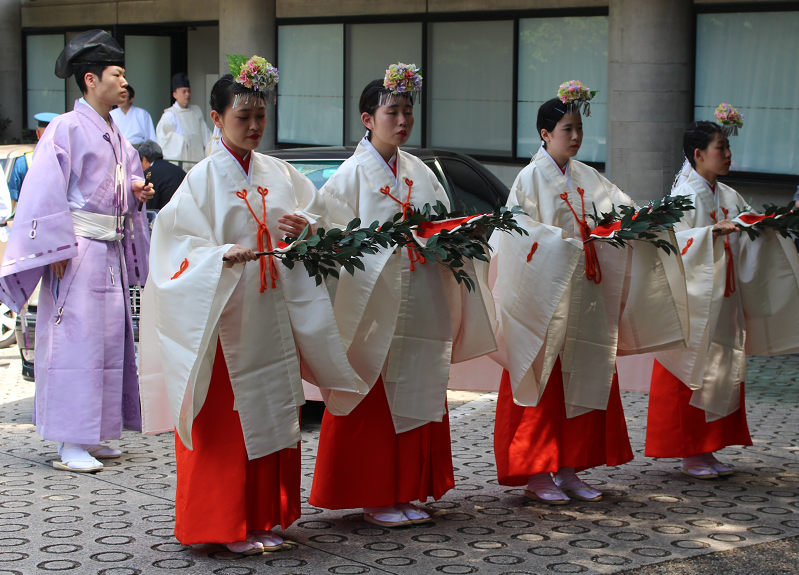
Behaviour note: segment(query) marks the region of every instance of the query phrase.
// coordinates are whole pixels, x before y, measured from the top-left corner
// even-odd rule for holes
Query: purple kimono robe
[[[139,156],[114,124],[110,127],[83,99],[76,102],[73,112],[63,114],[50,123],[35,150],[34,160],[26,178],[8,243],[0,268],[0,299],[18,313],[41,279],[35,342],[35,405],[33,419],[43,440],[91,444],[120,437],[123,428],[141,430],[136,359],[129,303],[129,284],[144,285],[148,272],[149,233],[145,211],[137,212],[138,202],[132,192],[132,180],[143,179]],[[76,236],[71,211],[77,210],[108,215],[120,215],[118,228],[125,226],[123,240],[105,241]],[[115,177],[118,161],[124,168],[123,192],[115,199]],[[68,260],[63,280],[59,280],[48,264]]]

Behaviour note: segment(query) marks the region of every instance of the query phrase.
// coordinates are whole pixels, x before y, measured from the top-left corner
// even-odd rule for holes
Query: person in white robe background
[[[172,161],[181,159],[184,163],[181,167],[186,170],[206,156],[207,147],[211,140],[212,134],[207,125],[203,113],[199,107],[191,104],[191,89],[188,75],[184,73],[178,73],[172,77],[172,96],[175,100],[174,104],[169,108],[165,110],[156,128],[157,142],[161,146],[165,159]]]
[[[525,497],[544,503],[559,505],[574,499],[599,501],[603,493],[579,479],[575,472],[601,465],[618,466],[633,459],[614,364],[617,355],[685,343],[679,304],[672,292],[685,289],[681,275],[666,272],[679,263],[645,242],[636,242],[633,249],[620,249],[598,241],[589,241],[592,231],[584,212],[610,212],[613,206],[635,205],[627,195],[592,168],[574,159],[581,146],[583,133],[579,102],[571,107],[555,97],[540,106],[536,125],[543,145],[527,167],[520,172],[513,186],[506,206],[520,206],[527,215],[516,218],[530,233],[529,237],[500,234],[494,241],[498,275],[494,290],[498,303],[507,356],[499,392],[495,429],[494,448],[500,485],[525,486]]]
[[[744,393],[747,355],[770,355],[796,352],[799,345],[796,323],[799,319],[799,264],[793,242],[769,229],[753,240],[737,232],[743,226],[762,217],[750,213],[736,217],[739,211],[751,211],[742,197],[734,190],[717,179],[730,171],[732,155],[726,129],[710,122],[696,121],[686,128],[683,143],[686,163],[671,194],[692,197],[696,208],[675,225],[688,281],[690,320],[690,339],[688,348],[654,353],[655,363],[652,374],[645,455],[652,457],[682,457],[681,472],[698,479],[712,479],[733,473],[732,467],[718,460],[713,453],[729,445],[752,445],[745,412]]]
[[[497,349],[482,289],[468,294],[445,267],[419,257],[413,249],[385,249],[363,260],[366,270],[351,276],[342,271],[335,294],[334,305],[338,324],[348,348],[350,362],[372,391],[364,398],[350,394],[331,393],[343,405],[357,405],[347,417],[324,413],[310,503],[315,506],[331,509],[363,508],[366,521],[391,527],[431,521],[429,514],[410,501],[441,498],[454,484],[446,394],[451,362],[464,361]],[[348,158],[321,189],[333,226],[344,227],[357,216],[363,225],[391,220],[394,215],[440,201],[449,208],[451,200],[431,170],[422,161],[398,148],[408,141],[414,126],[414,91],[421,87],[421,79],[410,64],[412,80],[401,95],[380,79],[367,84],[360,98],[361,119],[368,130],[352,157]],[[473,263],[467,262],[467,271],[479,284],[487,280],[487,268],[476,272]]]
[[[111,111],[111,116],[119,128],[122,133],[133,146],[137,146],[148,140],[156,141],[156,134],[152,118],[147,111],[134,105],[135,90],[129,83],[126,89],[125,101],[116,108]]]
[[[177,486],[175,535],[183,544],[225,543],[231,551],[252,554],[281,549],[283,540],[270,530],[279,524],[284,530],[300,516],[300,441],[299,407],[304,403],[300,363],[305,377],[333,389],[358,393],[360,383],[347,361],[325,284],[317,286],[301,265],[289,271],[270,256],[256,257],[256,251],[272,251],[281,235],[298,236],[306,226],[324,224],[325,205],[313,183],[286,162],[254,152],[265,132],[265,99],[276,83],[257,83],[254,91],[226,74],[215,84],[211,96],[212,118],[222,134],[222,146],[192,169],[155,222],[152,241],[153,273],[145,289],[142,316],[142,402],[145,433],[176,429]]]

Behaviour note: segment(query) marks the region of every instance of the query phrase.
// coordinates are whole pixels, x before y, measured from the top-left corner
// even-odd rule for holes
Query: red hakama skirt
[[[711,453],[731,445],[752,445],[745,412],[744,397],[744,382],[741,383],[741,408],[730,415],[709,423],[706,420],[705,411],[689,404],[693,391],[663,366],[655,360],[652,376],[649,403],[645,456],[659,458],[688,457],[705,453]]]
[[[177,489],[175,507],[175,536],[182,544],[245,542],[249,530],[268,530],[280,524],[284,530],[300,517],[301,450],[289,448],[249,461],[238,412],[233,409],[234,396],[221,345],[218,343],[208,396],[193,424],[192,436],[194,450],[187,450],[176,432]]]
[[[629,462],[634,458],[628,435],[617,377],[614,373],[607,410],[595,410],[573,418],[566,418],[565,401],[560,358],[555,364],[538,407],[522,407],[513,402],[509,371],[503,371],[497,403],[494,437],[494,446],[499,484],[507,486],[526,486],[530,475],[549,472],[554,473],[565,467],[573,467],[579,471],[603,465],[616,466]]]
[[[397,435],[381,378],[374,387],[354,410],[348,416],[334,416],[326,410],[323,418],[310,501],[313,506],[330,509],[342,509],[389,506],[418,500],[425,502],[429,496],[438,501],[454,484],[448,413],[440,422],[433,422]]]

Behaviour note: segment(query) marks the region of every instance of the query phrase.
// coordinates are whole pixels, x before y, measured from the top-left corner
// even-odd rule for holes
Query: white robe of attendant
[[[165,110],[156,128],[157,142],[161,146],[165,160],[181,160],[193,162],[200,162],[206,155],[206,151],[212,135],[206,123],[201,109],[195,105],[190,105],[186,108],[181,108],[176,101],[171,107]]]
[[[449,270],[436,262],[415,263],[413,272],[407,249],[383,249],[377,254],[364,258],[365,272],[357,271],[353,277],[342,269],[335,293],[334,306],[337,321],[353,367],[371,389],[381,375],[397,433],[408,431],[434,421],[441,421],[446,412],[446,393],[451,363],[465,361],[495,350],[493,307],[487,287],[487,264],[466,261],[465,269],[481,288],[473,292],[458,284]],[[397,152],[396,177],[368,140],[363,139],[352,157],[346,160],[321,190],[333,226],[343,228],[354,218],[360,218],[362,226],[388,221],[403,208],[380,189],[403,202],[408,201],[417,208],[440,201],[449,209],[450,200],[434,174],[421,160],[403,151]],[[354,394],[331,392],[332,399],[351,410],[362,398]]]
[[[113,109],[110,114],[124,136],[133,145],[138,145],[148,140],[156,142],[157,138],[152,118],[148,112],[141,108],[131,105],[127,113],[120,108]]]
[[[584,253],[580,225],[561,194],[565,194],[578,216],[582,216],[583,210],[578,188],[584,189],[585,212],[610,212],[613,206],[634,205],[631,199],[594,169],[576,160],[569,160],[564,174],[543,147],[518,176],[511,190],[507,207],[520,206],[527,215],[517,216],[517,222],[529,232],[529,236],[498,234],[492,237],[498,269],[494,290],[508,357],[499,359],[509,371],[515,403],[535,407],[542,396],[556,359],[560,356],[563,375],[567,417],[574,417],[595,409],[606,409],[612,383],[617,355],[629,355],[684,345],[687,316],[684,278],[678,256],[669,256],[648,243],[633,241],[630,249],[619,249],[601,241],[594,241],[602,276],[600,284],[586,278]]]
[[[714,193],[708,183],[692,169],[686,180],[671,193],[692,197],[696,209],[688,212],[675,229],[686,270],[690,315],[690,337],[687,348],[654,353],[655,358],[693,391],[691,405],[705,411],[708,423],[726,416],[740,408],[740,384],[747,378],[746,355],[770,355],[799,352],[799,259],[793,242],[769,230],[754,241],[739,233],[713,239],[712,230],[715,221],[735,218],[741,210],[748,211],[745,200],[730,187],[718,182]],[[724,246],[725,238],[729,240],[733,267],[731,271],[736,290],[725,297],[729,264]]]
[[[366,391],[347,361],[327,289],[310,278],[301,264],[290,270],[275,260],[279,276],[273,289],[267,269],[267,289],[260,293],[261,277],[258,260],[225,268],[221,257],[236,243],[257,251],[257,224],[243,199],[236,195],[243,189],[259,220],[264,216],[259,187],[266,189],[266,216],[274,247],[281,236],[277,219],[287,214],[300,214],[313,224],[323,224],[324,203],[314,185],[287,162],[253,152],[249,178],[229,151],[221,149],[192,168],[168,205],[159,214],[154,225],[152,247],[152,273],[144,291],[142,310],[142,402],[145,433],[176,429],[183,444],[192,449],[192,424],[206,399],[219,338],[227,364],[249,459],[254,459],[297,445],[300,438],[298,407],[304,403],[300,369],[301,361],[305,378],[330,389],[352,392]]]

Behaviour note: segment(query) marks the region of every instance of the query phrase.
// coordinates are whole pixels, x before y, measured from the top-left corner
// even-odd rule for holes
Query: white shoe
[[[122,453],[121,451],[104,445],[92,445],[84,444],[83,447],[88,453],[97,459],[106,459],[119,458]]]
[[[524,492],[525,497],[543,503],[553,505],[564,505],[569,503],[570,499],[554,482],[550,473],[540,473],[529,477],[527,488]]]
[[[579,500],[592,502],[601,500],[603,496],[602,492],[592,487],[578,478],[575,472],[574,468],[562,468],[554,477],[555,484],[566,494],[570,497]]]
[[[707,453],[702,455],[702,457],[707,464],[720,476],[732,475],[734,471],[732,467],[721,462],[715,457],[713,453]]]
[[[84,473],[95,472],[103,469],[103,464],[87,452],[81,444],[69,443],[63,443],[59,442],[58,452],[61,457],[61,461],[53,461],[52,464],[55,469]]]
[[[246,541],[227,543],[224,544],[229,551],[245,555],[258,555],[263,554],[264,550],[263,544],[257,541],[248,540]]]
[[[681,468],[681,472],[694,478],[699,479],[713,479],[718,478],[719,474],[714,468],[707,463],[703,454],[682,458]]]
[[[415,524],[428,523],[433,521],[429,514],[418,507],[410,503],[396,503],[395,508],[401,511],[404,515],[411,523]]]
[[[395,507],[385,507],[363,508],[363,512],[364,520],[382,526],[389,527],[404,526],[411,525],[412,521],[407,518],[402,511]]]
[[[283,539],[275,534],[270,530],[255,530],[248,533],[248,540],[261,543],[264,551],[276,551],[281,549],[284,543]]]

